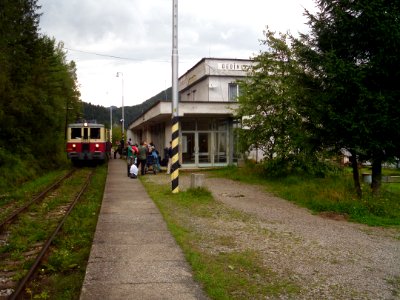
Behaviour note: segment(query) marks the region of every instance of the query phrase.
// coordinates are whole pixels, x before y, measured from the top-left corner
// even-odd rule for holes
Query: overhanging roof
[[[214,116],[228,116],[232,117],[239,104],[236,102],[199,102],[186,101],[184,102],[179,102],[178,109],[179,117],[185,117],[189,116],[198,117],[205,116],[209,117]],[[139,116],[136,120],[129,124],[128,129],[134,129],[146,125],[151,125],[163,122],[172,119],[172,106],[171,102],[159,101],[145,112]]]

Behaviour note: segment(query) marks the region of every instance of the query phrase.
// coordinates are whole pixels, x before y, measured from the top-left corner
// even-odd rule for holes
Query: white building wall
[[[194,101],[227,102],[229,101],[228,89],[229,83],[235,83],[238,79],[243,78],[247,75],[247,69],[253,62],[249,60],[241,60],[219,59],[208,58],[201,61],[194,68],[190,70],[181,77],[178,85],[181,101]]]

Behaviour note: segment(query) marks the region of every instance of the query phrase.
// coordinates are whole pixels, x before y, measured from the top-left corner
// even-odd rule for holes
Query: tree
[[[38,170],[58,165],[60,161],[60,156],[64,154],[64,130],[68,112],[71,117],[81,111],[80,96],[77,87],[76,68],[74,62],[68,63],[62,43],[56,44],[55,40],[39,34],[38,29],[39,18],[37,0],[30,0],[10,1],[0,0],[0,121],[0,168],[7,157],[7,153],[11,153],[15,157],[19,157],[21,161],[29,162],[31,166],[36,166]]]
[[[379,192],[382,162],[394,157],[400,146],[400,108],[399,104],[400,96],[399,84],[400,80],[400,5],[399,1],[375,0],[317,0],[317,5],[320,11],[314,15],[306,11],[311,29],[310,34],[304,34],[298,39],[294,41],[295,49],[304,72],[302,83],[309,92],[299,109],[321,142],[337,149],[346,148],[352,153],[353,172],[357,172],[353,177],[355,181],[358,180],[357,157],[361,155],[366,159],[372,159],[372,187],[374,194]],[[359,182],[354,182],[360,196]]]
[[[22,116],[27,109],[24,105],[23,97],[26,90],[26,81],[30,76],[30,69],[34,60],[34,54],[37,49],[39,15],[35,12],[38,8],[36,0],[16,1],[9,1],[1,0],[0,3],[0,106],[0,147],[6,147],[10,144],[17,145],[22,144],[18,137],[22,137],[24,133],[22,128],[18,126]]]
[[[302,116],[298,112],[296,104],[303,91],[301,86],[299,86],[297,77],[300,70],[286,34],[277,35],[270,31],[264,31],[265,39],[262,43],[267,46],[267,50],[254,57],[254,63],[248,72],[248,76],[240,82],[240,95],[238,99],[240,105],[236,115],[242,118],[243,131],[240,135],[242,144],[259,148],[263,151],[268,160],[278,161],[283,164],[292,163],[307,158],[311,160],[315,153],[309,146],[307,132],[303,126]]]

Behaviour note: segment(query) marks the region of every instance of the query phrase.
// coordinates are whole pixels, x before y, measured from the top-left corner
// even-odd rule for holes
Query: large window
[[[239,96],[239,87],[237,83],[229,83],[228,88],[228,97],[229,101],[237,101],[237,97]]]
[[[90,135],[90,138],[95,139],[100,139],[100,128],[91,128],[90,133],[91,137]]]
[[[81,132],[81,128],[71,128],[71,139],[78,139],[78,138],[80,139],[82,135]]]

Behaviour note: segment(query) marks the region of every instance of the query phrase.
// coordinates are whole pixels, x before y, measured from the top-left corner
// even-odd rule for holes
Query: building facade
[[[236,144],[234,130],[237,123],[234,117],[237,106],[237,98],[239,91],[237,80],[244,78],[247,74],[247,68],[252,65],[252,60],[212,58],[204,58],[180,77],[178,82],[179,96],[178,114],[180,123],[179,134],[179,155],[182,168],[191,168],[223,166],[233,164],[237,161]],[[160,100],[142,114],[128,126],[127,138],[131,137],[133,141],[153,141],[163,158],[163,149],[169,146],[171,138],[171,119],[172,105],[171,101]]]

